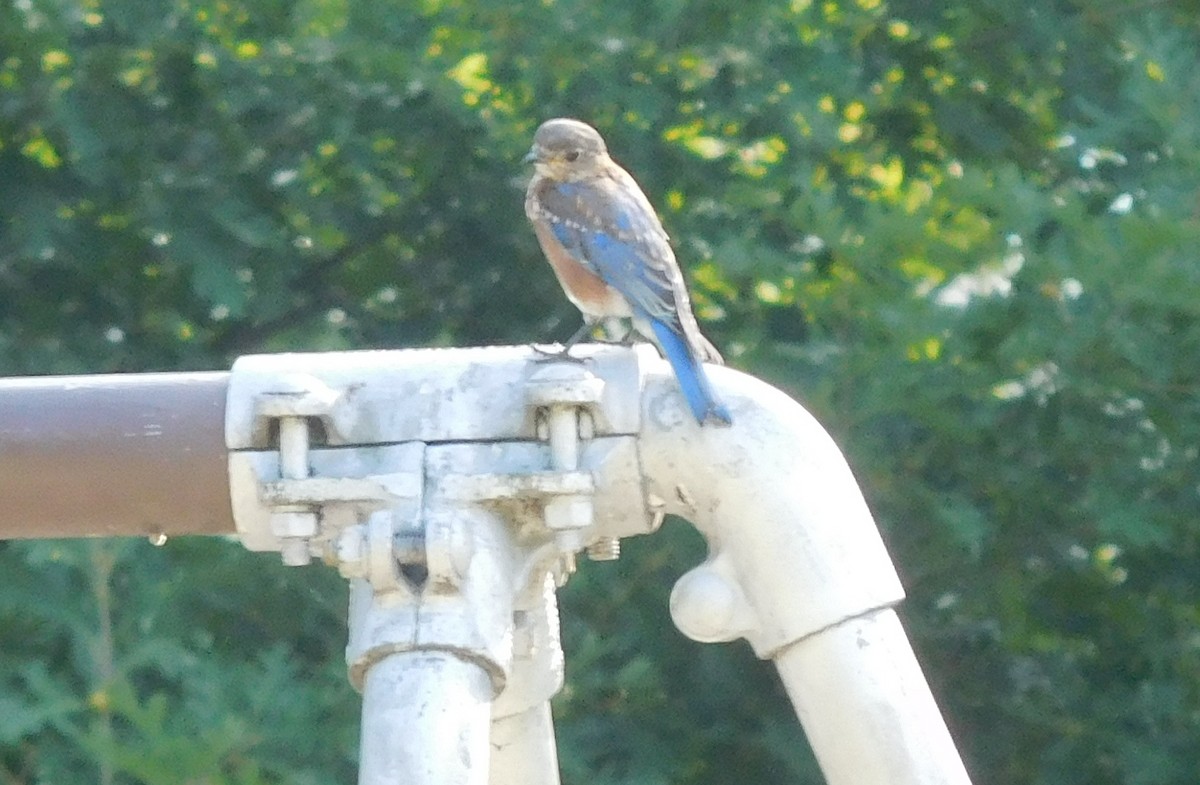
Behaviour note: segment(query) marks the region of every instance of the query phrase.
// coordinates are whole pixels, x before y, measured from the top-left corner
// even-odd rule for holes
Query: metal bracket
[[[307,564],[315,554],[336,565],[345,578],[365,578],[377,593],[388,594],[410,591],[400,561],[405,557],[423,562],[424,554],[411,548],[397,548],[398,535],[417,524],[423,481],[420,456],[409,471],[367,471],[359,476],[371,453],[387,448],[357,448],[333,451],[313,447],[311,435],[318,432],[325,440],[340,440],[342,427],[353,420],[353,411],[342,405],[347,396],[314,377],[302,374],[281,375],[267,390],[260,391],[253,402],[254,431],[261,434],[278,433],[278,453],[237,453],[241,460],[231,457],[231,477],[239,477],[238,465],[249,468],[257,491],[257,509],[237,512],[239,494],[235,494],[235,519],[257,532],[243,539],[250,548],[279,550],[284,564],[295,566]],[[268,518],[266,530],[252,524],[256,513],[260,517],[264,510]],[[314,464],[331,462],[341,467],[325,466],[314,475]],[[414,444],[406,449],[423,453],[423,445]],[[411,457],[400,456],[401,462],[414,463]]]
[[[277,389],[262,393],[255,402],[255,418],[270,431],[273,424],[277,430],[280,476],[283,484],[305,481],[309,476],[310,418],[324,418],[327,422],[340,395],[315,378],[302,375],[280,377]],[[272,504],[270,530],[280,541],[280,551],[283,562],[289,566],[306,565],[311,559],[310,541],[319,534],[319,520],[316,504],[290,500],[279,500]],[[282,496],[291,496],[284,487]]]
[[[537,438],[550,444],[551,468],[565,477],[579,468],[582,443],[595,437],[596,411],[603,396],[604,382],[576,363],[566,362],[544,366],[532,375],[527,385],[527,402],[535,411]],[[563,570],[567,575],[575,570],[575,553],[585,547],[593,560],[616,560],[620,554],[619,538],[604,536],[587,543],[583,539],[583,533],[593,525],[594,486],[580,492],[560,492],[544,499],[544,519],[547,527],[555,532],[563,562]]]

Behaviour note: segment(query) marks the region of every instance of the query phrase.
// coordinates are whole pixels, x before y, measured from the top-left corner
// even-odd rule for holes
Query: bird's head
[[[533,145],[525,160],[534,164],[539,174],[561,181],[569,181],[583,179],[591,175],[608,158],[605,144],[601,136],[594,128],[580,121],[566,118],[556,118],[544,122],[535,133]]]

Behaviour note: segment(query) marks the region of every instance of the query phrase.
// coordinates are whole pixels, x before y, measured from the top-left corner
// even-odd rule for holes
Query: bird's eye
[[[580,155],[580,151],[570,151],[564,156],[568,162],[574,162],[578,159]]]

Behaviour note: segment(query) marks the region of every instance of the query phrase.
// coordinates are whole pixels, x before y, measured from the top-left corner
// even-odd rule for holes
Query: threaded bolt
[[[619,559],[620,555],[620,539],[613,537],[602,537],[587,546],[586,551],[588,558],[593,561],[613,561]]]

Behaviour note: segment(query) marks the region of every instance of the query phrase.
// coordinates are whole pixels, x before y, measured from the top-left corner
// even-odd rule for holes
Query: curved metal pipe
[[[639,449],[649,497],[662,511],[687,517],[705,536],[711,549],[705,562],[679,579],[671,598],[672,615],[682,632],[702,642],[746,638],[761,658],[773,658],[830,785],[910,785],[970,783],[965,770],[892,607],[904,597],[902,587],[859,488],[841,452],[823,428],[799,404],[768,384],[730,369],[710,368],[713,382],[731,409],[735,425],[729,428],[697,427],[687,412],[667,365],[643,355],[643,413]]]

